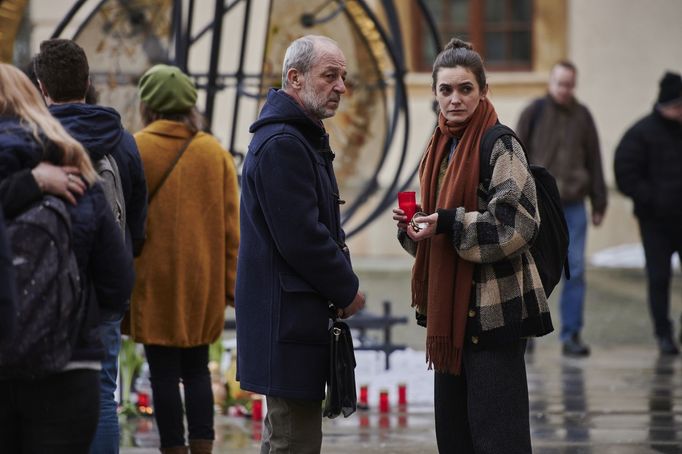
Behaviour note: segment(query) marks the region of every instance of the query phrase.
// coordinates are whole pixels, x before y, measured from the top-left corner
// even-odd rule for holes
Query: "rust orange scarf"
[[[458,375],[461,370],[461,360],[469,301],[471,295],[474,263],[461,260],[453,247],[450,235],[440,234],[419,242],[412,277],[412,304],[422,313],[427,314],[427,328],[426,351],[429,368]],[[480,142],[485,131],[497,122],[497,115],[492,104],[486,98],[481,101],[468,121],[462,124],[449,124],[443,115],[439,114],[438,124],[420,165],[421,207],[427,213],[434,213],[438,208],[453,209],[463,206],[468,213],[477,210],[478,198]],[[448,145],[453,136],[459,139],[455,152],[450,160],[439,192],[438,177],[442,162],[450,151]]]

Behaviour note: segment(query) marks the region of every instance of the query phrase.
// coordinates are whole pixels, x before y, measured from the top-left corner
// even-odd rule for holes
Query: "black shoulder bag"
[[[356,411],[357,405],[356,385],[354,371],[356,364],[352,339],[350,329],[346,323],[336,319],[335,308],[330,304],[330,316],[334,322],[329,330],[330,344],[329,373],[323,415],[333,419],[343,413],[344,417],[348,417]]]

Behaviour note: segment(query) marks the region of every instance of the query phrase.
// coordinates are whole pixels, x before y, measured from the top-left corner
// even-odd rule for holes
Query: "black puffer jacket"
[[[682,204],[679,199],[682,192],[682,123],[666,119],[654,110],[654,112],[640,120],[626,132],[616,149],[614,167],[618,189],[634,200],[634,212],[638,218],[682,222]]]
[[[66,204],[71,218],[74,250],[84,285],[93,289],[87,302],[86,320],[75,349],[72,360],[100,360],[104,356],[98,330],[99,310],[123,311],[132,290],[133,280],[132,257],[127,251],[101,187],[97,184],[87,190],[75,206]],[[48,144],[44,146],[35,141],[31,133],[14,118],[2,117],[0,121],[0,201],[21,200],[21,206],[14,202],[11,207],[14,216],[42,197],[40,191],[30,190],[22,194],[21,187],[31,188],[31,180],[30,170],[43,160],[59,164]],[[16,182],[21,180],[24,186]]]

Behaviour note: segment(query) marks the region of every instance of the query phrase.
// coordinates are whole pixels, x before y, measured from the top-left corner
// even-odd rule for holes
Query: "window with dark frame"
[[[424,0],[433,18],[443,45],[448,42],[450,38],[455,37],[471,42],[484,59],[487,70],[508,71],[530,70],[532,66],[532,46],[533,0]],[[414,23],[417,38],[413,43],[415,71],[430,71],[437,52],[422,20],[418,19]],[[411,17],[418,18],[416,13]]]

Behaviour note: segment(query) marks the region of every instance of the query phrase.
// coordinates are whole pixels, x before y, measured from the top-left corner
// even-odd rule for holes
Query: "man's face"
[[[320,120],[331,117],[335,114],[339,106],[341,95],[346,92],[345,80],[346,76],[346,61],[342,51],[335,46],[326,43],[318,44],[319,48],[317,50],[318,56],[315,63],[309,72],[302,77],[302,85],[299,95],[304,108],[309,114]]]
[[[662,116],[670,120],[673,120],[682,123],[682,97],[681,99],[667,103],[663,105],[658,108]]]
[[[549,92],[554,101],[561,105],[567,105],[573,100],[576,83],[576,75],[574,71],[569,68],[560,65],[556,65],[551,72],[549,83]]]

